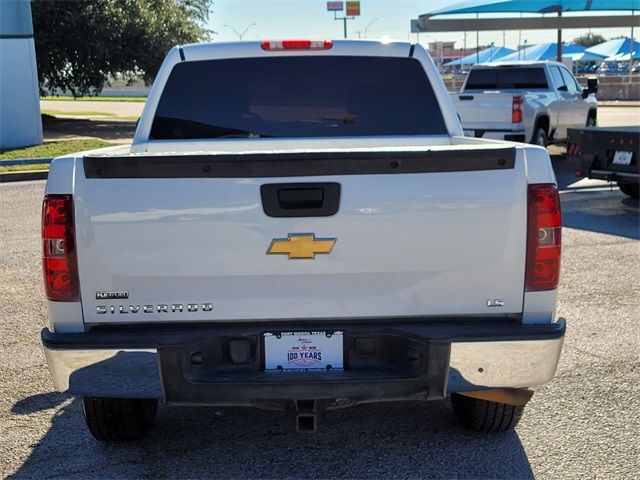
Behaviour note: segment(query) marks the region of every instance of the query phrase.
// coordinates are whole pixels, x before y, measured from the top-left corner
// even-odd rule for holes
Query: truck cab
[[[566,142],[567,129],[595,125],[597,117],[597,103],[594,95],[598,87],[591,82],[586,89],[581,86],[566,66],[558,62],[521,61],[517,62],[496,62],[472,66],[460,92],[451,95],[466,135],[482,138],[491,138],[524,142],[545,146],[549,143]]]

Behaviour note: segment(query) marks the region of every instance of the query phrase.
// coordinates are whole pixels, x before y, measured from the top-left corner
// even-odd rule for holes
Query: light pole
[[[250,23],[241,33],[232,26],[227,24],[222,25],[230,29],[238,36],[239,40],[242,40],[248,31],[252,26],[257,26],[257,24],[255,23]]]
[[[365,40],[367,38],[367,34],[368,30],[371,26],[372,24],[378,20],[380,19],[376,18],[372,20],[365,26],[364,31],[364,36]]]
[[[342,17],[338,17],[337,14],[337,10],[334,10],[334,20],[342,20],[343,22],[343,34],[345,39],[349,38],[348,37],[347,28],[347,21],[350,20],[354,20],[356,16],[347,16],[345,11],[345,15]]]
[[[479,41],[479,30],[477,30],[476,33],[476,64],[479,63],[479,54],[480,50]],[[479,17],[479,13],[476,13],[476,19],[480,18]]]

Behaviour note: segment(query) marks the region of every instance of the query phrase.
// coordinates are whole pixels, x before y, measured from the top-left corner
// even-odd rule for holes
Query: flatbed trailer
[[[576,166],[576,176],[617,182],[622,192],[631,197],[639,198],[640,174],[640,126],[620,126],[618,127],[595,127],[573,128],[568,130],[567,155],[567,160]]]

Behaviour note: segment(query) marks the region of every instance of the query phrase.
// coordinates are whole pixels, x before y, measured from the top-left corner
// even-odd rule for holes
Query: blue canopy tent
[[[502,47],[490,47],[479,52],[478,54],[474,53],[447,63],[442,66],[455,66],[470,65],[478,63],[482,63],[496,61],[507,55],[514,53],[513,49]]]
[[[525,48],[510,54],[501,58],[500,61],[516,61],[520,60],[537,61],[551,60],[556,59],[557,47],[557,43],[544,43]],[[586,50],[584,46],[573,44],[563,44],[562,49],[563,55],[580,53]]]
[[[606,57],[610,57],[621,54],[628,54],[631,52],[640,52],[640,43],[631,38],[625,37],[626,38],[615,39],[596,45],[587,49],[587,52]]]
[[[458,3],[428,12],[429,16],[448,14],[483,13],[507,13],[511,12],[520,13],[547,13],[596,10],[601,11],[628,10],[640,10],[640,0],[488,0],[472,0]]]
[[[562,56],[572,58],[573,61],[578,62],[589,62],[601,60],[605,59],[605,57],[585,50],[586,51],[571,53],[567,53]]]
[[[625,61],[636,60],[640,59],[640,51],[636,50],[631,53],[630,55],[629,53],[625,54],[619,54],[603,59],[606,61]]]
[[[586,20],[584,26],[589,26],[589,21],[587,17],[566,17],[565,21],[561,15],[566,12],[601,11],[635,11],[640,10],[640,0],[471,0],[436,9],[420,16],[417,24],[422,28],[433,16],[460,14],[474,14],[497,13],[534,13],[541,14],[556,13],[558,18],[557,25],[558,36],[556,58],[560,60],[563,53],[562,33],[563,24],[567,29],[572,20]],[[505,22],[490,21],[485,23],[483,28],[479,27],[483,20],[475,19],[476,28],[471,30],[512,29],[504,26]],[[523,18],[514,20],[511,24],[516,25],[529,25],[534,28],[543,28],[544,19],[536,20],[536,26],[532,23]],[[591,16],[594,20],[590,23],[597,23],[595,19],[605,19],[608,27],[612,26],[615,17]],[[626,19],[615,18],[615,21],[637,21],[633,15]],[[446,22],[440,21],[440,31],[450,31],[445,28]],[[463,18],[458,25],[469,25]],[[437,21],[431,21],[432,28],[436,28]],[[494,28],[499,24],[501,28]],[[424,31],[429,31],[426,26]],[[634,26],[635,22],[629,25]]]

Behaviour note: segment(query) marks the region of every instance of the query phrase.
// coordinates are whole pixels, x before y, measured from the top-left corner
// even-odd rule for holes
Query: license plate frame
[[[617,165],[627,166],[631,165],[632,160],[633,156],[633,151],[626,151],[616,150],[613,157],[612,164]]]
[[[296,372],[316,372],[339,371],[344,370],[344,335],[342,331],[323,331],[297,331],[267,332],[263,334],[264,358],[264,371],[269,372],[287,373]]]

